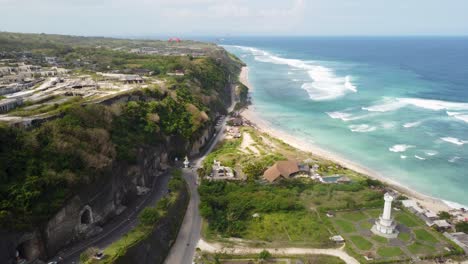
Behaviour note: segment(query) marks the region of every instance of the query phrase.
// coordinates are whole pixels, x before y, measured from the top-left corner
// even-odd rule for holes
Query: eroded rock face
[[[48,222],[44,231],[44,237],[46,241],[46,252],[48,256],[52,256],[66,245],[99,234],[102,230],[101,226],[105,224],[111,218],[123,212],[126,208],[126,204],[136,198],[139,192],[137,188],[151,188],[151,184],[168,166],[168,149],[164,147],[156,148],[140,149],[139,154],[138,163],[133,165],[122,163],[114,164],[107,175],[93,184],[86,187],[78,194],[68,201],[64,207],[53,217]]]
[[[79,241],[99,234],[102,230],[102,226],[106,224],[109,220],[125,211],[128,204],[142,194],[142,190],[148,190],[156,179],[167,170],[176,157],[180,160],[188,151],[191,155],[198,154],[207,142],[212,134],[213,128],[206,128],[201,133],[200,137],[192,143],[178,137],[169,137],[157,147],[139,148],[136,165],[123,162],[112,164],[105,175],[99,176],[97,180],[85,187],[77,194],[68,200],[60,210],[42,227],[31,233],[15,233],[2,235],[0,246],[0,260],[6,259],[10,263],[14,263],[16,256],[17,248],[21,249],[23,255],[27,256],[27,260],[38,259],[46,259],[57,254],[63,248]]]

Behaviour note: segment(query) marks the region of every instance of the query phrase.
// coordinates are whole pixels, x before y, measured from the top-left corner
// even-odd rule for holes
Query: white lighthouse
[[[396,224],[394,220],[391,215],[391,210],[392,212],[391,206],[394,199],[394,198],[391,194],[387,193],[384,196],[385,203],[384,206],[383,214],[376,221],[374,225],[371,230],[374,234],[388,238],[395,238],[397,237],[399,232],[396,229]]]

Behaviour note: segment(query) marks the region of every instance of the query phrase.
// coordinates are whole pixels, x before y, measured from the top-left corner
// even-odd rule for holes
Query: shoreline
[[[269,122],[261,118],[257,113],[254,106],[250,105],[241,112],[241,116],[249,121],[254,125],[256,129],[280,140],[302,151],[311,153],[317,156],[334,162],[342,166],[360,173],[370,178],[376,179],[383,182],[391,188],[403,194],[409,198],[416,201],[424,208],[437,213],[441,211],[448,211],[459,208],[449,206],[448,203],[441,199],[415,191],[405,186],[400,183],[385,177],[385,176],[377,172],[341,156],[335,153],[333,153],[311,143],[305,143],[299,139],[283,131],[273,128]],[[246,86],[252,91],[252,87],[248,80],[248,67],[243,67],[239,76],[239,81]]]

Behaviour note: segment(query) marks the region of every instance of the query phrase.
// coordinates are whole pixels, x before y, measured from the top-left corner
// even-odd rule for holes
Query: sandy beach
[[[255,110],[255,106],[251,105],[241,113],[243,117],[253,123],[259,131],[266,133],[273,137],[277,138],[294,147],[301,150],[334,162],[339,164],[342,166],[358,172],[367,176],[384,182],[392,188],[399,192],[416,201],[425,208],[434,212],[447,211],[454,209],[447,205],[444,201],[418,192],[404,186],[399,183],[389,179],[377,172],[360,165],[341,156],[309,143],[305,142],[282,131],[272,128],[271,124],[261,118]],[[248,67],[243,67],[239,77],[240,82],[247,86],[252,92],[252,87],[248,80]]]

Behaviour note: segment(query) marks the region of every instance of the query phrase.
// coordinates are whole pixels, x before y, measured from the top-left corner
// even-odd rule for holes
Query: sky
[[[0,31],[63,34],[94,36],[195,36],[286,35],[340,35],[460,35],[468,35],[468,0],[0,0]]]

